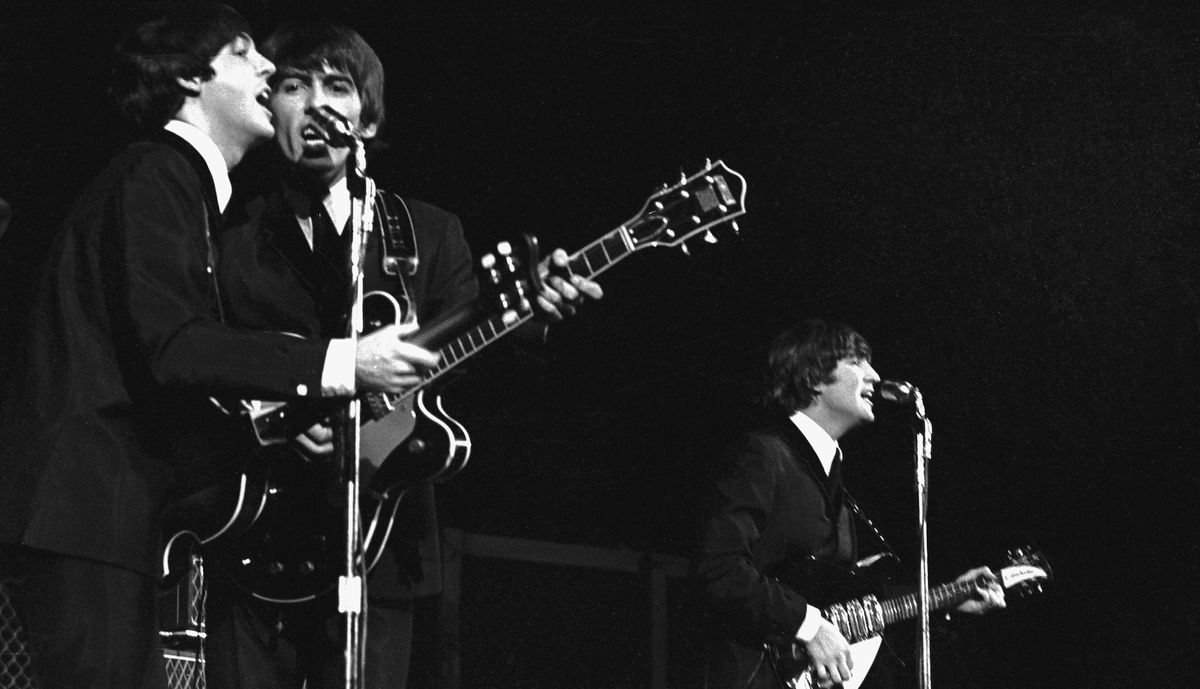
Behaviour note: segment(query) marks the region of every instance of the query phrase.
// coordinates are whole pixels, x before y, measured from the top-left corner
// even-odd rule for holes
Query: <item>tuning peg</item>
[[[497,252],[503,256],[507,256],[511,255],[512,251],[511,244],[507,241],[502,241],[497,244]]]
[[[495,266],[496,262],[495,254],[489,253],[484,255],[480,259],[480,265],[485,270],[489,270]]]
[[[712,167],[712,162],[710,158],[706,157],[705,160],[705,166],[703,166],[707,169]]]
[[[680,178],[679,183],[686,183],[687,181],[687,176],[685,172],[681,169],[680,172]]]
[[[711,230],[707,230],[704,236],[704,240],[706,243],[713,244],[717,243],[718,241],[717,237],[713,234]]]
[[[683,254],[690,257],[690,251],[686,243],[680,243],[680,249]]]
[[[735,234],[740,234],[740,228],[737,222],[735,221],[731,223],[731,226]]]

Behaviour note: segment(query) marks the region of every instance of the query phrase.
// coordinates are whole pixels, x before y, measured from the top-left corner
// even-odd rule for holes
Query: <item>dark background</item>
[[[944,580],[1024,542],[1047,554],[1057,577],[1048,593],[987,618],[937,622],[934,685],[957,687],[1191,687],[1197,640],[1197,441],[1200,130],[1200,11],[1151,3],[941,3],[898,9],[894,3],[796,2],[754,10],[690,11],[664,6],[622,11],[487,3],[476,7],[363,1],[321,5],[321,13],[361,30],[388,69],[388,147],[370,161],[381,185],[458,212],[477,254],[529,230],[546,246],[581,247],[636,213],[656,186],[718,158],[747,177],[749,195],[740,237],[695,246],[690,259],[666,249],[639,252],[603,276],[606,298],[553,330],[545,358],[488,354],[446,393],[446,404],[471,430],[476,446],[470,467],[440,491],[443,524],[475,532],[686,555],[695,484],[709,463],[712,443],[743,418],[767,338],[800,317],[847,320],[872,341],[881,375],[918,384],[935,427],[929,536],[934,579]],[[16,309],[48,233],[70,200],[128,136],[103,102],[108,48],[151,3],[8,3],[0,20],[0,192],[14,207],[13,227],[1,243],[7,312]],[[464,572],[468,686],[646,686],[644,601],[638,578],[480,560]],[[898,415],[881,413],[881,421],[846,438],[848,483],[915,575],[916,530],[908,429]],[[675,609],[672,684],[686,684],[694,653],[684,607]],[[234,2],[260,28],[313,8],[313,3]]]

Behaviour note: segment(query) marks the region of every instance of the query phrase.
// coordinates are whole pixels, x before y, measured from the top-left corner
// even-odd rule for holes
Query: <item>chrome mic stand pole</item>
[[[929,465],[932,447],[932,425],[925,412],[922,397],[918,389],[913,387],[914,419],[917,429],[914,434],[915,480],[917,496],[919,540],[919,572],[918,607],[920,635],[918,665],[920,689],[931,689],[930,634],[929,565],[927,530]]]
[[[366,614],[366,573],[361,541],[360,505],[361,401],[356,396],[348,404],[346,418],[334,446],[341,460],[345,502],[345,543],[344,564],[338,587],[338,612],[344,615],[345,650],[344,677],[346,689],[361,689],[364,684],[363,673],[365,658]],[[373,224],[373,208],[370,202],[374,196],[374,183],[366,175],[365,149],[361,137],[352,137],[350,158],[354,164],[347,169],[347,182],[351,200],[350,286],[354,301],[347,335],[357,349],[358,339],[363,327],[363,295],[362,260],[367,233]]]

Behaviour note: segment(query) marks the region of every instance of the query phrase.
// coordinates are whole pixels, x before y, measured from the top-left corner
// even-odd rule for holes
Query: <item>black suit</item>
[[[65,557],[131,573],[94,603],[95,621],[81,609],[73,614],[75,631],[116,647],[86,647],[109,666],[134,663],[119,646],[145,644],[143,629],[105,633],[103,605],[146,605],[144,587],[157,573],[160,550],[158,516],[165,498],[200,473],[208,473],[231,435],[212,432],[219,420],[206,398],[213,393],[283,399],[318,392],[325,345],[276,335],[238,333],[219,323],[206,229],[219,223],[214,185],[201,156],[182,139],[163,131],[152,140],[134,144],[113,160],[72,208],[31,308],[23,359],[6,385],[0,412],[0,433],[6,448],[0,468],[0,542],[35,549],[38,573]],[[43,687],[56,682],[48,674],[86,665],[79,649],[64,649],[60,664],[50,650],[66,621],[32,619],[34,651],[40,656]],[[63,682],[104,682],[107,670],[89,668]],[[155,636],[152,611],[142,614],[135,624]]]
[[[853,563],[857,549],[850,513],[834,493],[835,483],[829,480],[809,442],[789,420],[783,419],[768,429],[743,436],[727,450],[728,464],[712,485],[708,512],[702,526],[696,570],[713,624],[713,641],[706,655],[706,686],[713,688],[775,687],[770,670],[762,665],[764,643],[782,644],[792,639],[804,619],[808,602],[803,591],[781,583],[782,573],[797,567],[807,555],[838,563]]]
[[[286,331],[309,337],[343,335],[347,306],[343,300],[337,317],[330,317],[331,288],[340,278],[336,267],[310,247],[280,189],[274,189],[244,204],[238,204],[220,241],[223,256],[219,272],[227,316],[237,325],[257,329]],[[324,676],[326,682],[334,682],[338,674],[338,623],[334,595],[325,596],[312,603],[272,606],[251,602],[217,579],[210,594],[208,675],[210,687],[286,686],[295,676]],[[384,556],[369,576],[368,686],[403,683],[411,633],[411,600],[438,592],[441,579],[439,541],[432,486],[427,483],[409,491],[402,503]],[[409,278],[409,299],[421,324],[476,299],[478,287],[460,222],[456,216],[419,201],[405,199],[411,215],[418,260],[417,272]],[[363,265],[364,291],[383,290],[398,296],[404,294],[399,279],[381,271],[381,240],[378,224],[368,239]]]

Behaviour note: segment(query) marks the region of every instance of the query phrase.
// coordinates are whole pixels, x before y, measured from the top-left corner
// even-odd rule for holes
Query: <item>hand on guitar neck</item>
[[[955,580],[959,582],[969,582],[974,581],[976,585],[972,596],[957,606],[954,610],[965,613],[980,615],[995,609],[1006,607],[1004,590],[997,575],[987,567],[977,567],[962,574]]]
[[[539,265],[538,272],[541,278],[539,282],[541,287],[537,301],[541,317],[546,320],[559,321],[574,314],[580,305],[588,299],[594,300],[602,298],[603,292],[599,284],[578,274],[570,273],[569,256],[564,249],[556,249]]]

